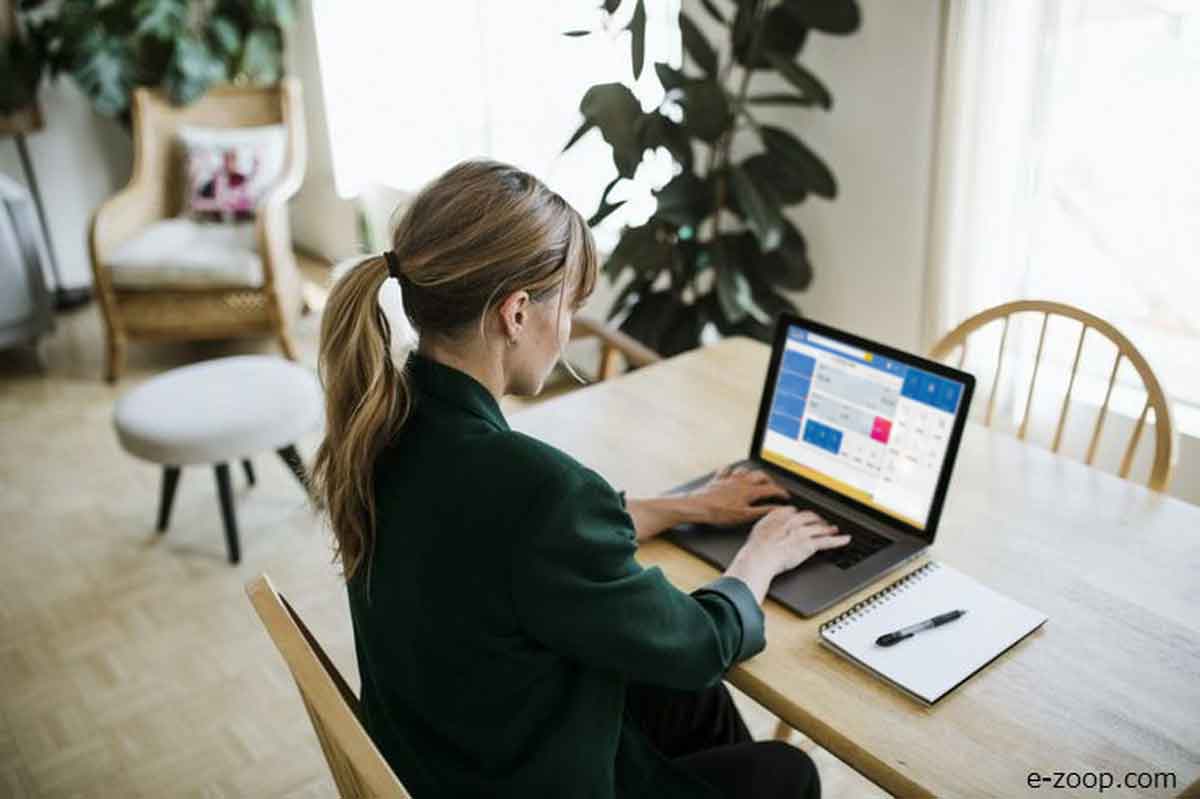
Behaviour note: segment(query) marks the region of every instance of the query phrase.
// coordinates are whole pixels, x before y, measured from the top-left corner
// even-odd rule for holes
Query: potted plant
[[[162,87],[175,104],[186,104],[200,97],[214,84],[225,81],[271,83],[282,75],[283,32],[294,16],[293,0],[114,0],[101,4],[91,0],[23,0],[21,17],[26,36],[22,85],[35,88],[44,70],[52,77],[67,74],[79,87],[98,113],[128,121],[132,90],[138,86]],[[11,37],[4,45],[9,48],[17,37]]]
[[[804,237],[784,212],[812,195],[832,200],[838,191],[834,175],[821,158],[791,131],[759,121],[756,109],[773,105],[829,110],[833,94],[796,59],[811,31],[846,35],[858,29],[861,15],[856,0],[697,0],[713,24],[727,38],[726,57],[720,57],[696,21],[683,11],[678,19],[689,68],[682,72],[659,62],[653,65],[667,94],[663,105],[646,114],[627,85],[611,83],[589,87],[579,106],[584,119],[564,150],[596,127],[610,146],[619,176],[606,187],[590,224],[596,225],[622,204],[608,199],[618,180],[632,178],[647,149],[665,147],[681,171],[656,193],[658,208],[644,225],[625,228],[603,267],[613,284],[628,279],[609,312],[609,320],[620,317],[620,329],[667,357],[699,345],[702,331],[711,323],[722,335],[745,334],[767,341],[779,312],[798,310],[782,292],[806,289],[813,275]],[[629,23],[635,79],[644,67],[645,0],[625,0],[634,4]],[[771,70],[790,85],[786,92],[753,92],[754,76]],[[732,155],[733,140],[741,136],[756,138],[760,150],[736,163]],[[621,0],[603,0],[603,14],[616,14]],[[682,107],[681,122],[668,117],[668,106]],[[591,35],[592,31],[570,31],[571,36]]]

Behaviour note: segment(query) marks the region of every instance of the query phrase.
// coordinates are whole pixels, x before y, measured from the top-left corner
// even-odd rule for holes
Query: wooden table
[[[1175,787],[1142,793],[1176,796],[1200,777],[1200,509],[970,423],[963,442],[936,543],[929,553],[1049,616],[1048,624],[929,710],[818,646],[817,625],[877,588],[879,583],[808,621],[770,600],[766,604],[768,649],[730,672],[731,683],[895,796],[974,796],[1025,794],[1030,774],[1112,772],[1120,782],[1127,772],[1174,773]],[[634,496],[651,496],[747,454],[770,349],[749,339],[730,339],[514,414],[511,425],[564,449]],[[640,561],[660,566],[681,589],[692,590],[715,576],[714,569],[672,544],[656,539],[641,547]],[[1050,795],[1097,794],[1096,788],[1043,788]],[[1128,795],[1133,792],[1114,788],[1105,795]]]

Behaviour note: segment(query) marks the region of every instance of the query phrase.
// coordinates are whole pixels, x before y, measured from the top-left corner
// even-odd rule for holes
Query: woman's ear
[[[510,293],[501,304],[499,308],[502,328],[504,333],[511,342],[519,335],[527,321],[529,308],[530,296],[524,289]]]

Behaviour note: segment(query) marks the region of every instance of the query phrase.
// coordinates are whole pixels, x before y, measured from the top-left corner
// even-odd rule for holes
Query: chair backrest
[[[997,306],[970,317],[952,330],[932,347],[930,358],[945,361],[956,349],[959,353],[957,364],[961,367],[966,359],[968,339],[973,333],[993,322],[1000,321],[1002,326],[994,376],[986,410],[985,424],[991,425],[1012,316],[1023,313],[1042,314],[1042,319],[1032,374],[1017,435],[1024,440],[1029,427],[1030,411],[1042,358],[1048,322],[1051,316],[1067,317],[1081,323],[1069,380],[1061,406],[1051,449],[1057,453],[1060,447],[1086,335],[1090,329],[1108,339],[1116,348],[1116,356],[1111,369],[1103,402],[1093,428],[1085,459],[1089,466],[1093,463],[1121,362],[1127,359],[1140,377],[1147,396],[1120,463],[1119,475],[1127,479],[1150,409],[1154,412],[1155,451],[1147,484],[1152,490],[1165,491],[1169,488],[1178,454],[1178,445],[1169,402],[1161,385],[1145,358],[1129,339],[1110,323],[1083,310],[1061,303],[1038,300],[1021,300]]]
[[[342,799],[365,799],[372,797],[411,799],[408,794],[363,728],[357,715],[358,702],[341,675],[287,601],[276,592],[268,576],[263,574],[246,584],[246,593],[292,674]]]
[[[132,106],[134,147],[133,181],[147,180],[154,189],[158,218],[167,218],[179,212],[183,199],[183,167],[176,148],[176,134],[181,125],[220,128],[231,128],[283,124],[288,129],[289,143],[284,171],[291,171],[297,158],[303,159],[304,135],[302,113],[300,109],[300,85],[295,78],[288,77],[270,86],[217,85],[193,103],[183,106],[173,105],[161,90],[142,87],[134,91]]]

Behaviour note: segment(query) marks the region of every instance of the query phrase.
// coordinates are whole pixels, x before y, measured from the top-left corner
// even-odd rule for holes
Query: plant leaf
[[[585,118],[577,130],[572,135],[567,143],[563,148],[562,153],[570,148],[589,131],[596,125],[593,121]]]
[[[618,243],[609,256],[604,267],[605,273],[615,278],[625,267],[631,267],[639,276],[655,276],[663,269],[669,267],[670,255],[670,245],[658,240],[657,225],[650,223],[636,228],[628,228],[624,230]]]
[[[94,29],[80,44],[77,57],[71,68],[72,76],[98,113],[114,118],[128,109],[132,82],[131,55],[126,44],[113,37],[106,38],[99,30]]]
[[[844,35],[856,31],[861,25],[861,12],[855,0],[784,0],[781,8],[785,9],[801,24],[808,28],[819,30],[826,33]]]
[[[676,176],[658,191],[654,193],[658,204],[654,216],[678,227],[696,227],[700,221],[711,213],[711,192],[707,184],[690,171],[685,171]]]
[[[213,54],[202,40],[191,36],[184,36],[176,42],[174,53],[164,79],[166,90],[172,102],[179,105],[189,104],[204,94],[213,83],[226,79],[226,67],[224,61]]]
[[[755,302],[749,280],[740,268],[730,260],[726,260],[717,267],[716,291],[722,315],[731,323],[736,323],[749,316],[762,323],[767,321],[769,315]]]
[[[599,127],[604,138],[613,147],[613,159],[621,177],[632,178],[642,158],[642,150],[636,124],[642,113],[640,104],[629,88],[619,83],[593,85],[585,94],[581,102],[580,109],[586,119]]]
[[[832,108],[832,96],[827,88],[809,71],[784,55],[768,50],[764,55],[774,68],[806,97],[812,98],[815,104],[827,109]]]
[[[828,167],[816,154],[790,133],[782,129],[770,126],[759,126],[759,133],[770,155],[778,160],[788,168],[803,174],[809,191],[830,199],[836,196],[837,188],[835,179]]]
[[[182,31],[187,22],[188,6],[186,0],[138,0],[133,9],[133,16],[137,21],[135,33],[161,39],[172,39]]]
[[[690,170],[694,162],[694,155],[691,140],[685,127],[656,112],[644,115],[639,121],[639,136],[643,149],[653,149],[661,146],[666,148],[684,169]]]
[[[608,202],[607,197],[612,188],[622,179],[618,176],[607,185],[603,191],[598,209],[587,221],[588,227],[594,227],[599,224],[614,211],[626,203],[625,199],[614,204]]]
[[[726,246],[735,252],[753,282],[755,278],[766,286],[776,286],[791,290],[802,290],[808,288],[812,278],[811,264],[808,259],[807,245],[801,233],[785,218],[784,234],[780,247],[768,253],[762,252],[752,234],[744,233],[724,236],[728,241]]]
[[[781,204],[790,205],[803,201],[808,193],[807,177],[803,172],[795,168],[789,163],[781,162],[767,154],[759,153],[745,160],[740,167],[750,175],[756,184],[768,186]]]
[[[644,65],[646,15],[644,5],[644,0],[637,0],[629,26],[632,39],[631,48],[633,75],[635,80],[639,78]]]
[[[247,34],[238,71],[252,82],[263,84],[277,81],[282,73],[282,49],[278,31],[272,28],[256,27]]]
[[[765,94],[751,95],[747,98],[748,103],[764,105],[785,105],[808,106],[814,105],[815,101],[811,98],[800,95],[784,93],[769,93]]]
[[[250,6],[253,19],[258,24],[283,28],[287,27],[292,23],[294,16],[294,8],[292,0],[251,0]]]
[[[581,37],[585,36],[590,35],[592,31],[588,30],[573,30],[564,32],[563,36],[574,37]]]
[[[704,35],[687,14],[680,12],[679,17],[683,48],[689,53],[706,75],[715,75],[718,67],[718,56]]]
[[[727,130],[732,122],[732,118],[724,89],[714,78],[701,80],[689,80],[683,88],[684,95],[681,102],[684,110],[684,124],[693,135],[707,142],[714,142]]]
[[[769,189],[758,184],[742,168],[734,166],[730,171],[730,175],[733,192],[742,208],[747,225],[754,233],[764,251],[769,251],[778,247],[782,239],[784,221],[775,197],[770,193]]]
[[[675,69],[664,63],[656,62],[654,67],[658,77],[665,90],[669,91],[677,88],[681,88],[689,81],[681,71]]]
[[[660,351],[662,338],[665,331],[673,325],[680,311],[684,306],[683,302],[668,290],[646,292],[640,296],[620,326],[620,330],[656,351]]]
[[[701,4],[709,14],[709,15],[722,24],[728,24],[726,19],[718,9],[712,0],[700,0]]]
[[[771,51],[783,54],[792,60],[798,54],[807,38],[808,30],[783,8],[777,5],[767,11],[759,36],[758,48],[752,60],[748,51],[752,41],[752,29],[740,40],[735,43],[734,55],[739,63],[757,69],[764,69],[772,66],[765,56],[766,52]]]
[[[213,49],[227,58],[235,56],[239,49],[241,42],[241,33],[237,25],[226,16],[216,15],[209,20],[208,27],[211,40],[213,44]]]

